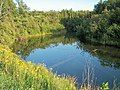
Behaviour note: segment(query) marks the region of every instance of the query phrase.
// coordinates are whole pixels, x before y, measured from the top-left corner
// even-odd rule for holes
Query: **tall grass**
[[[95,81],[94,68],[94,67],[89,60],[86,62],[86,63],[83,75],[83,79],[80,90],[100,90],[100,87],[96,86],[95,83],[96,85]]]
[[[12,53],[10,49],[5,46],[0,45],[0,90],[76,90],[75,84],[73,80],[74,79],[72,79],[68,77],[61,77],[54,74],[51,71],[44,67],[44,65],[36,65],[30,62],[26,62],[20,59],[16,54]]]

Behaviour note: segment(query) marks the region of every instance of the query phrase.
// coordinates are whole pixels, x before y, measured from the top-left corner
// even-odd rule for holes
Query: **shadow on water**
[[[25,59],[31,52],[32,50],[40,48],[43,49],[50,47],[54,47],[58,45],[60,44],[58,43],[62,43],[63,45],[70,44],[77,42],[77,44],[76,48],[81,48],[88,52],[94,56],[98,57],[99,58],[100,58],[101,65],[106,66],[108,66],[116,68],[120,68],[120,49],[118,48],[106,46],[101,46],[89,44],[87,44],[80,42],[77,38],[76,39],[72,33],[70,34],[71,33],[64,35],[50,35],[39,37],[33,37],[29,38],[24,41],[22,41],[14,42],[14,43],[11,47],[13,51],[14,52],[19,55],[23,58]]]
[[[36,37],[27,38],[26,40],[22,41],[18,41],[14,42],[12,46],[11,45],[11,49],[14,50],[12,51],[21,56],[21,58],[25,59],[31,52],[32,50],[40,48],[43,49],[45,49],[49,47],[54,47],[58,45],[60,44],[58,43],[62,43],[64,45],[69,44],[73,44],[71,43],[77,42],[77,38],[76,38],[71,34],[72,35],[68,34],[67,34],[65,35],[48,35],[44,36]]]
[[[81,47],[79,48],[83,48],[83,49],[91,54],[92,54],[92,56],[98,57],[100,62],[102,66],[106,66],[116,68],[117,69],[118,68],[119,70],[120,66],[120,49],[118,48],[113,47],[109,46],[105,46],[101,45],[102,46],[98,45],[89,44],[81,43],[83,44],[79,43],[77,44]]]
[[[39,37],[32,37],[20,42],[21,41],[14,42],[14,43],[11,47],[12,50],[22,58],[25,60],[29,61],[34,59],[36,64],[39,63],[45,63],[49,69],[52,66],[56,66],[53,70],[56,74],[56,72],[61,75],[61,74],[65,73],[64,74],[73,76],[77,77],[78,81],[78,83],[82,83],[82,79],[81,79],[85,64],[87,60],[91,60],[91,61],[95,67],[95,73],[98,80],[96,81],[98,85],[105,81],[110,81],[116,79],[118,79],[120,83],[120,49],[118,48],[106,46],[102,46],[90,44],[86,44],[81,42],[76,38],[75,38],[73,34],[68,34],[64,35],[50,35]],[[41,59],[45,60],[44,61],[44,62],[40,60]],[[112,86],[112,82],[110,85]],[[115,79],[114,77],[115,75]]]

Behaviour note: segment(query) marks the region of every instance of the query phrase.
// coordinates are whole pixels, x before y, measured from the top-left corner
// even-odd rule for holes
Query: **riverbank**
[[[36,65],[30,62],[26,62],[18,57],[16,54],[12,53],[10,49],[6,46],[0,45],[0,75],[1,79],[0,84],[0,89],[3,90],[8,90],[18,89],[22,90],[26,89],[45,90],[77,90],[75,86],[75,83],[73,78],[69,77],[64,77],[58,76],[55,74],[54,74],[43,65],[42,64],[38,65]]]
[[[65,35],[66,34],[66,30],[62,29],[64,30],[60,30],[56,32],[51,33],[53,32],[48,33],[38,34],[33,35],[29,35],[25,36],[26,35],[16,37],[15,40],[19,40],[17,41],[21,40],[20,41],[23,39],[32,38],[45,36],[50,35]]]
[[[110,0],[104,1],[95,5],[95,7],[93,11],[72,11],[74,10],[50,11],[46,12],[40,11],[32,11],[28,10],[26,4],[20,0],[19,1],[21,2],[16,2],[16,3],[12,0],[5,0],[5,2],[3,2],[4,0],[0,1],[3,3],[1,7],[0,22],[0,45],[0,58],[0,78],[1,76],[0,84],[0,88],[1,90],[18,89],[24,90],[25,89],[33,89],[38,90],[36,89],[49,90],[76,90],[76,87],[73,78],[65,77],[61,77],[54,74],[43,65],[37,65],[33,63],[29,62],[26,62],[23,60],[9,49],[12,45],[16,46],[17,50],[23,52],[23,54],[27,54],[28,53],[35,48],[40,46],[43,48],[45,47],[44,44],[48,44],[47,47],[50,42],[56,42],[50,38],[49,40],[47,38],[43,41],[43,38],[38,40],[32,39],[32,41],[28,40],[28,41],[32,43],[27,43],[27,38],[38,37],[48,35],[57,34],[59,35],[60,30],[66,29],[68,33],[71,32],[76,34],[75,36],[83,41],[88,43],[88,41],[93,42],[91,41],[96,42],[99,44],[107,45],[120,46],[120,24],[119,20],[120,10],[120,4],[119,0],[114,0],[111,2]],[[114,55],[110,52],[108,52],[104,50],[93,48],[93,52],[101,55],[103,51],[105,56],[110,56],[118,57],[118,55]],[[117,61],[110,59],[109,61],[106,59],[105,65],[107,61],[108,62],[107,66],[112,66],[116,65],[115,67],[119,68],[120,64],[115,62]],[[21,42],[20,43],[16,45],[15,45],[15,41]],[[48,53],[46,57],[52,52]],[[35,41],[39,41],[39,43],[37,42]],[[65,43],[68,41],[64,41]],[[21,45],[25,45],[24,47]],[[27,47],[31,47],[30,49]],[[49,58],[49,60],[51,59],[53,58]],[[22,44],[19,44],[21,43],[22,40]],[[61,53],[64,54],[65,52]],[[64,39],[64,37],[61,38]],[[81,75],[78,76],[81,77]],[[71,41],[72,43],[72,38]]]

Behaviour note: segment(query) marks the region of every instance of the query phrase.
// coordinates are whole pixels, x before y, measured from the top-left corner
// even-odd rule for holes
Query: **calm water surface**
[[[50,36],[38,37],[30,38],[20,42],[15,42],[11,48],[13,48],[13,51],[27,61],[31,61],[36,64],[43,63],[49,68],[52,68],[54,73],[56,73],[59,75],[68,75],[73,76],[77,78],[77,83],[80,84],[82,83],[83,78],[83,74],[85,70],[85,67],[88,61],[90,63],[89,67],[93,68],[95,84],[100,85],[104,82],[106,81],[110,82],[110,85],[111,87],[113,82],[116,78],[119,83],[120,81],[120,49],[111,47],[99,46],[95,45],[85,44],[81,43],[80,41],[73,37],[70,37],[61,35],[57,35],[55,36]]]

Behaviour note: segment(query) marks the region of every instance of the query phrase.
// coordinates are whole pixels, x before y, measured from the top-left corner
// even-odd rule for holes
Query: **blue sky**
[[[74,10],[93,10],[95,4],[96,4],[100,1],[98,0],[22,0],[27,4],[28,8],[29,6],[31,10],[41,10],[39,11],[44,10],[42,11],[56,10],[59,11],[57,10],[67,9],[71,9],[72,8]]]

